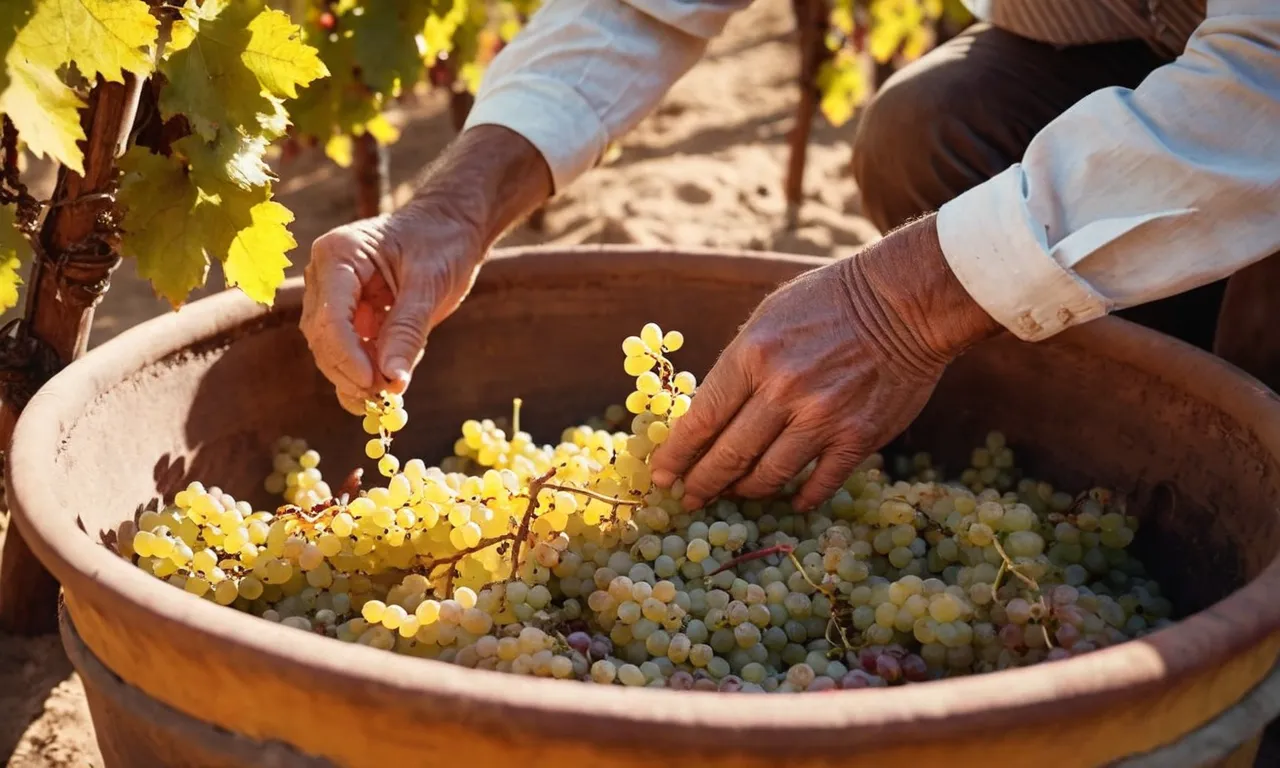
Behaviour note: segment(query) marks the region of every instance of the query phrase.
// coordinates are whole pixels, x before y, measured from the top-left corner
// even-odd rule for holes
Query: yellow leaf
[[[351,137],[344,134],[335,134],[326,142],[324,150],[326,155],[341,168],[349,168],[353,161],[353,143]]]
[[[25,62],[18,56],[16,47],[8,57],[9,86],[0,97],[0,112],[9,116],[31,152],[37,155],[50,157],[76,172],[83,174],[83,154],[77,142],[85,139],[78,112],[85,105],[76,93],[62,82],[52,70]]]
[[[468,62],[461,67],[457,75],[458,80],[463,83],[468,92],[473,94],[477,93],[483,77],[484,69],[480,65],[475,62]]]
[[[906,60],[910,61],[918,58],[928,50],[932,37],[928,30],[922,26],[911,29],[903,44],[902,51],[903,56]]]
[[[893,57],[902,43],[903,30],[895,23],[882,22],[878,24],[873,24],[867,36],[867,49],[871,56],[879,63],[886,63]]]
[[[285,278],[284,271],[291,263],[285,254],[297,245],[286,225],[293,221],[293,216],[287,208],[273,201],[258,203],[251,209],[252,225],[240,231],[236,236],[223,264],[228,285],[238,287],[253,300],[268,306],[272,305],[276,291]]]
[[[134,146],[119,163],[125,175],[121,183],[119,202],[125,210],[121,248],[123,254],[136,259],[138,276],[150,281],[157,293],[176,308],[184,302],[191,291],[205,282],[209,264],[205,249],[204,218],[198,213],[199,193],[185,169],[176,159],[152,154],[145,149]]]
[[[287,14],[276,10],[265,10],[249,23],[250,39],[241,57],[245,65],[254,73],[264,89],[272,95],[284,98],[297,98],[299,86],[306,86],[317,79],[328,76],[329,71],[318,55],[317,50],[302,41],[301,29],[291,21]]]
[[[153,68],[151,49],[158,35],[158,23],[143,0],[42,0],[36,4],[35,12],[18,36],[15,46],[28,63],[54,71],[72,61],[81,73],[90,79],[99,74],[107,81],[122,82],[125,70],[145,77]]]
[[[13,207],[0,204],[0,312],[6,311],[17,305],[19,297],[18,288],[23,282],[20,275],[20,270],[23,262],[30,256],[29,244],[24,236],[16,227],[16,217]]]
[[[499,36],[505,42],[510,42],[520,31],[522,26],[519,20],[514,18],[509,18],[502,23],[499,30]]]
[[[400,132],[383,114],[379,114],[365,124],[364,129],[381,145],[386,146],[395,143],[400,138]]]

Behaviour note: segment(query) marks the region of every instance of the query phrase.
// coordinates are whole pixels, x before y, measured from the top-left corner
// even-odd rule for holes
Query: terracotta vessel
[[[1228,714],[1270,673],[1280,649],[1280,401],[1258,383],[1204,353],[1118,320],[1102,320],[1035,346],[998,338],[953,365],[926,412],[903,439],[956,465],[990,428],[1003,429],[1026,470],[1071,489],[1100,483],[1130,493],[1143,525],[1136,545],[1187,619],[1148,638],[1067,661],[1019,670],[895,688],[786,697],[699,694],[566,683],[470,670],[339,643],[218,607],[144,574],[107,551],[100,537],[149,501],[197,479],[249,497],[268,471],[272,444],[282,433],[306,438],[318,447],[331,477],[364,463],[359,421],[341,412],[296,329],[302,286],[291,282],[270,312],[228,292],[128,331],[59,375],[30,404],[16,430],[9,468],[10,497],[21,532],[64,585],[67,647],[84,676],[107,765],[537,766],[755,768],[785,766],[1016,766],[1179,765],[1220,760],[1249,765],[1266,709],[1255,694],[1251,720]],[[679,365],[703,374],[757,301],[774,286],[821,261],[801,258],[612,249],[505,253],[489,264],[463,308],[434,333],[408,402],[412,419],[399,453],[433,460],[447,453],[464,418],[508,414],[512,396],[524,398],[523,422],[544,439],[619,400],[628,390],[619,343],[649,319],[685,332],[688,347],[675,355]]]

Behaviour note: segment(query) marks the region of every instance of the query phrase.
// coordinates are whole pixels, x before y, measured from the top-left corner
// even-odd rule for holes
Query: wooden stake
[[[26,300],[26,333],[55,357],[60,368],[86,351],[94,311],[120,261],[112,195],[116,174],[115,159],[125,150],[136,112],[143,82],[127,74],[125,84],[101,82],[92,90],[82,120],[87,138],[83,143],[85,175],[80,175],[61,167],[52,201],[40,232],[40,254],[33,265]],[[15,525],[8,530],[0,563],[0,630],[27,635],[56,631],[58,584],[32,553]],[[0,413],[0,444],[7,446],[23,402],[7,401]]]

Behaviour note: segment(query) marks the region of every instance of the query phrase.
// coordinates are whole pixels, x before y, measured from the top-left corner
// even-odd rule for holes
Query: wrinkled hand
[[[355,222],[332,230],[315,241],[306,273],[301,327],[320,370],[333,383],[344,409],[362,415],[364,400],[380,390],[404,391],[425,347],[429,331],[453,312],[471,289],[485,246],[475,227],[444,210],[418,205],[393,214]]]
[[[546,199],[553,190],[550,169],[535,147],[521,136],[501,126],[483,125],[468,129],[439,157],[411,203],[397,212],[336,228],[315,241],[306,273],[301,327],[321,372],[334,384],[343,407],[355,414],[363,414],[363,401],[384,389],[403,393],[422,354],[430,331],[453,312],[469,292],[487,249],[506,228]]]
[[[904,430],[924,406],[946,365],[970,343],[995,333],[999,327],[970,299],[946,266],[930,217],[892,234],[861,254],[806,273],[764,299],[700,386],[690,408],[651,459],[654,481],[664,487],[683,476],[685,506],[694,510],[725,491],[747,497],[767,496],[797,476],[815,457],[818,464],[793,499],[797,510],[812,509],[833,494],[862,460]]]

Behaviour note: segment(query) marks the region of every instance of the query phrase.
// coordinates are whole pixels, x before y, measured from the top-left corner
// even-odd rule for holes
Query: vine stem
[[[557,491],[563,491],[611,504],[615,507],[620,506],[640,506],[644,503],[641,501],[625,500],[607,496],[590,490],[555,484],[545,483],[540,487],[545,489]]]
[[[554,467],[541,476],[531,481],[529,488],[529,500],[522,518],[519,530],[512,547],[512,561],[511,580],[517,578],[520,567],[520,558],[522,546],[527,538],[537,504],[537,498],[541,490],[555,474]]]
[[[800,96],[795,115],[795,122],[789,137],[789,156],[784,186],[784,192],[787,205],[788,228],[794,226],[803,197],[803,181],[807,158],[807,149],[818,104],[817,76],[822,64],[829,55],[824,40],[830,11],[826,0],[793,0],[793,8],[799,33],[800,65],[799,82]]]
[[[731,559],[705,576],[708,578],[742,563],[778,554],[785,554],[793,557],[794,547],[789,544],[780,544],[745,553]]]
[[[356,183],[356,218],[369,218],[377,216],[388,207],[390,199],[389,149],[381,144],[367,131],[353,138],[352,168]]]
[[[117,233],[114,229],[115,209],[112,193],[116,177],[115,159],[125,150],[136,115],[143,81],[127,73],[122,84],[99,81],[92,90],[81,120],[85,130],[83,175],[60,167],[56,187],[39,238],[40,254],[32,265],[25,311],[25,329],[32,339],[50,349],[62,367],[86,352],[94,311],[120,261]],[[25,636],[57,630],[57,583],[25,543],[18,525],[8,530],[0,563],[0,629]],[[6,398],[0,417],[0,445],[8,445],[18,416],[25,403]],[[48,376],[54,371],[38,371],[37,375]]]

